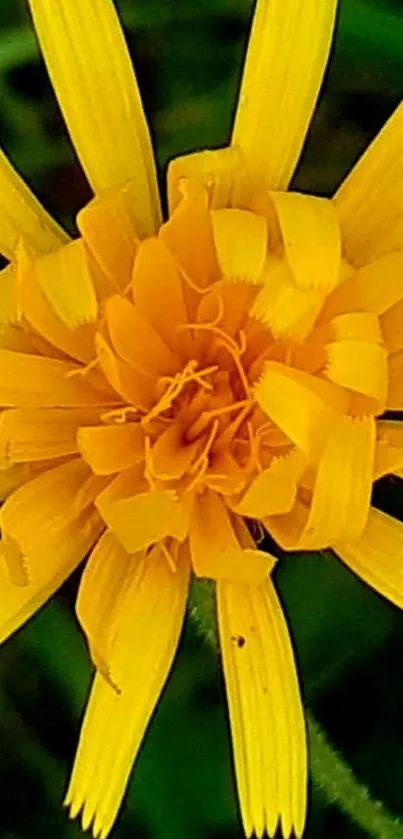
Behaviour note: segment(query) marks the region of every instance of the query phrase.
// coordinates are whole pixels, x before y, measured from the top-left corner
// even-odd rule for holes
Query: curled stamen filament
[[[127,406],[121,408],[115,409],[101,414],[101,421],[106,424],[123,424],[127,422],[127,415],[133,415],[137,420],[139,416],[139,409],[131,406]]]
[[[242,356],[246,350],[247,346],[247,342],[246,335],[244,330],[240,329],[238,333],[239,339],[238,350],[239,356]]]
[[[174,573],[178,572],[177,571],[177,567],[173,557],[164,542],[161,542],[160,545],[161,550],[167,562],[169,569]]]
[[[229,445],[237,432],[242,425],[253,406],[252,400],[244,400],[243,402],[239,402],[238,405],[244,405],[244,407],[239,414],[225,430],[221,436],[220,441],[220,448],[224,448]]]
[[[94,369],[98,366],[98,358],[96,357],[86,365],[69,371],[66,374],[66,378],[72,378],[78,376],[82,376],[84,377]]]
[[[187,487],[187,491],[189,491],[195,487],[207,470],[209,463],[208,456],[213,445],[219,430],[219,420],[214,420],[208,437],[201,453],[196,461],[191,465],[190,473],[195,473],[195,477]]]
[[[145,461],[144,476],[148,483],[151,489],[155,489],[155,478],[153,470],[152,457],[151,444],[151,440],[149,436],[145,436],[145,446],[144,459]]]
[[[239,350],[236,344],[236,350],[228,343],[220,342],[219,346],[226,350],[230,355],[233,360],[235,365],[242,385],[246,396],[249,397],[250,393],[250,389],[248,380],[244,369],[239,356]]]
[[[183,267],[182,265],[178,264],[178,268],[181,275],[183,279],[190,288],[197,293],[203,296],[209,293],[211,289],[211,286],[205,287],[201,287],[196,284],[195,281],[190,278],[190,276]]]
[[[215,322],[211,323],[191,323],[181,324],[177,327],[177,331],[181,332],[186,330],[197,331],[210,331],[217,335],[220,338],[224,345],[230,346],[234,352],[238,353],[239,349],[237,343],[225,332],[215,325]]]
[[[194,381],[201,387],[206,390],[212,390],[212,385],[208,382],[204,382],[204,377],[217,371],[217,365],[212,365],[201,370],[196,370],[197,362],[193,360],[186,365],[183,371],[174,377],[161,377],[161,381],[168,382],[168,387],[156,404],[142,419],[143,424],[149,420],[158,416],[165,411],[170,409],[174,401],[180,394],[186,384]]]
[[[254,468],[259,472],[263,471],[262,470],[262,465],[260,459],[260,438],[257,432],[255,434],[251,422],[247,422],[247,428],[250,448],[250,452],[248,461],[247,466],[247,470]]]
[[[245,406],[248,406],[248,411],[253,404],[252,400],[242,400],[229,405],[218,408],[204,411],[187,431],[187,440],[190,442],[196,438],[205,428],[211,419],[219,417],[236,411]]]

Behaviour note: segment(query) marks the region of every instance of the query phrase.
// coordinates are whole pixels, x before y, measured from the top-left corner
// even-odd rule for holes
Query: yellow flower
[[[3,155],[0,159],[0,251],[10,261],[0,281],[0,479],[2,540],[0,638],[5,639],[36,611],[89,552],[76,607],[97,670],[66,802],[98,838],[107,836],[114,822],[136,753],[171,666],[183,621],[190,574],[216,580],[218,622],[242,818],[246,834],[302,833],[306,806],[306,754],[303,718],[289,636],[270,576],[275,559],[258,549],[245,520],[258,520],[284,550],[332,548],[361,577],[398,605],[403,605],[403,576],[397,561],[403,550],[402,526],[369,505],[373,480],[403,468],[403,432],[396,421],[379,416],[403,409],[403,109],[398,110],[331,201],[287,192],[314,108],[329,51],[337,0],[258,0],[230,147],[173,160],[168,173],[169,219],[162,224],[152,151],[137,86],[111,0],[29,0],[38,36],[69,132],[96,197],[77,216],[79,237],[71,242],[39,205]]]

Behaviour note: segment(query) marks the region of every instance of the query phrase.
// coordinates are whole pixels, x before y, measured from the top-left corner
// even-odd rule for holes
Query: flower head
[[[0,164],[5,219],[0,227],[0,249],[10,261],[0,284],[0,467],[3,602],[0,607],[0,633],[3,640],[40,606],[89,552],[76,607],[97,670],[66,802],[95,836],[106,837],[114,821],[142,738],[171,666],[183,621],[190,574],[216,581],[218,621],[242,816],[246,835],[301,834],[305,819],[306,755],[303,719],[290,641],[270,575],[275,559],[260,549],[247,522],[255,521],[286,550],[334,548],[342,560],[389,598],[403,606],[402,587],[393,559],[403,542],[399,524],[369,506],[373,480],[403,467],[403,434],[394,419],[378,419],[387,411],[402,410],[402,292],[401,161],[389,172],[389,151],[401,131],[402,113],[399,109],[332,201],[286,191],[307,130],[327,58],[336,3],[311,0],[258,0],[231,146],[174,160],[168,171],[169,216],[162,222],[150,143],[137,89],[115,13],[109,0],[30,0],[35,25],[70,134],[96,196],[77,217],[78,236],[72,241],[45,215],[4,157]]]

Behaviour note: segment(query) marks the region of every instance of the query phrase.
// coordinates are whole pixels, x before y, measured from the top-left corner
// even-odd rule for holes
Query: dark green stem
[[[341,811],[347,815],[374,839],[403,839],[403,824],[389,812],[382,802],[372,799],[369,789],[357,780],[349,766],[328,741],[324,733],[309,711],[306,716],[308,729],[310,761],[310,770],[312,781],[322,792],[329,804],[336,804]]]

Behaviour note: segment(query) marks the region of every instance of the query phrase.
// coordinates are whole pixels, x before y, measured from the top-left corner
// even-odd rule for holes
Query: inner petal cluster
[[[126,188],[90,204],[77,218],[82,238],[31,264],[27,254],[21,260],[21,320],[3,333],[8,375],[3,384],[0,436],[4,469],[26,468],[20,484],[54,467],[80,470],[82,489],[73,506],[78,515],[91,507],[130,554],[161,543],[173,568],[181,551],[189,551],[195,573],[204,576],[257,580],[268,571],[243,519],[259,520],[284,548],[321,548],[360,535],[367,521],[372,482],[383,467],[375,463],[377,445],[375,419],[390,403],[387,342],[394,343],[394,364],[398,364],[400,346],[394,330],[393,307],[400,304],[400,292],[393,281],[383,296],[371,295],[383,266],[374,264],[357,271],[342,258],[342,244],[335,211],[330,201],[277,192],[239,208],[211,208],[211,195],[200,183],[183,181],[177,206],[156,237],[139,240],[130,209],[130,190]],[[22,542],[10,500],[2,515],[2,529],[11,544]],[[57,261],[65,267],[55,284]],[[21,373],[18,388],[11,380],[18,369]]]

